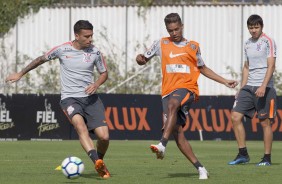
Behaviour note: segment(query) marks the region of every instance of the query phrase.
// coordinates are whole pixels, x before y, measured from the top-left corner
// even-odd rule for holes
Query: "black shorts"
[[[105,116],[105,109],[103,104],[97,94],[93,94],[93,95],[86,97],[82,97],[74,98],[72,97],[61,100],[60,105],[65,114],[71,122],[72,117],[76,114],[80,114],[83,117],[89,131],[91,131],[98,127],[105,126],[107,126]]]
[[[188,115],[191,104],[194,102],[195,98],[195,97],[194,93],[193,93],[187,89],[183,88],[181,88],[174,91],[162,99],[163,113],[164,118],[163,116],[164,123],[166,122],[168,110],[168,102],[170,98],[174,98],[178,100],[181,104],[181,107],[177,113],[177,124],[182,126],[183,127],[185,126],[186,122],[186,116]]]
[[[274,119],[276,115],[277,105],[276,92],[274,88],[271,88],[267,87],[265,93],[264,97],[256,97],[255,93],[258,88],[258,87],[251,86],[245,85],[240,91],[237,98],[234,103],[232,111],[233,111],[241,113],[250,118],[253,118],[254,115],[257,111],[258,119]]]

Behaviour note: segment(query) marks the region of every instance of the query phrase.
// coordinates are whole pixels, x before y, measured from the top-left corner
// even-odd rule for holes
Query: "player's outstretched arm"
[[[22,71],[8,75],[8,76],[5,80],[5,82],[15,82],[21,79],[22,77],[23,76],[31,70],[37,67],[47,61],[47,60],[44,55],[42,55],[35,59],[23,69],[22,70]]]
[[[238,84],[238,82],[234,80],[229,80],[224,78],[217,74],[205,65],[199,68],[201,73],[202,74],[206,77],[224,85],[230,88],[233,88],[237,86]]]

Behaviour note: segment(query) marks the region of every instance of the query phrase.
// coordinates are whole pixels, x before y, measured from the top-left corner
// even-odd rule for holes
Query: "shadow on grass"
[[[79,177],[84,178],[90,179],[103,180],[108,180],[101,177],[96,173],[85,173],[87,174],[83,174]],[[112,177],[115,175],[111,173],[111,177]]]
[[[198,177],[198,173],[169,173],[167,177],[164,178],[171,178],[184,177],[184,178],[191,177],[196,177],[194,176]]]

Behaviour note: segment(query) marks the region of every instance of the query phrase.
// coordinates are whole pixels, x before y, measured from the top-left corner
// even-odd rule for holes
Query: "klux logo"
[[[6,103],[1,101],[3,100],[0,97],[0,130],[5,130],[11,128],[15,126],[14,123],[10,117],[10,111],[6,109]]]
[[[39,132],[39,137],[44,132],[53,130],[59,128],[59,124],[55,118],[55,113],[51,108],[51,103],[49,103],[48,104],[47,99],[45,99],[45,111],[37,111],[36,122],[41,124],[37,128]]]

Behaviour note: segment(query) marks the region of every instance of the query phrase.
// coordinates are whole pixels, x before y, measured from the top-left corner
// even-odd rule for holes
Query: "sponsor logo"
[[[11,118],[10,117],[10,112],[6,107],[6,103],[1,101],[3,100],[0,97],[0,130],[5,130],[10,129],[14,127],[15,127],[15,125]]]
[[[259,51],[263,50],[262,49],[261,45],[262,47],[262,43],[261,42],[257,44],[257,49],[255,50]]]
[[[235,100],[233,106],[233,108],[235,108],[237,104],[237,102],[239,101]]]
[[[37,128],[38,130],[39,136],[41,136],[43,132],[51,131],[52,130],[56,129],[60,127],[59,124],[55,118],[55,111],[52,111],[51,104],[52,103],[48,103],[47,99],[45,99],[45,111],[37,111],[36,122],[40,124]]]
[[[87,53],[84,53],[84,56],[83,61],[88,63],[91,62],[91,54]]]
[[[178,94],[174,94],[171,96],[181,96]]]
[[[121,111],[116,107],[107,107],[105,111],[105,115],[107,124],[110,130],[127,130],[134,131],[132,130],[145,131],[150,131],[151,129],[148,122],[147,121],[146,117],[148,110],[148,108],[138,108],[132,107],[128,108],[126,107],[122,107]]]
[[[266,113],[261,113],[260,116],[264,116],[268,114]]]
[[[71,115],[73,113],[74,109],[74,107],[70,105],[70,107],[69,105],[67,109],[68,115]]]
[[[58,54],[61,50],[62,49],[57,49],[59,50],[55,50],[48,55],[48,59],[50,60],[56,58]]]
[[[67,59],[72,58],[72,56],[66,56]]]
[[[196,45],[192,44],[190,44],[191,49],[196,50]]]
[[[173,54],[171,51],[169,55],[170,58],[174,58],[182,55],[186,55],[188,53],[183,53]]]

